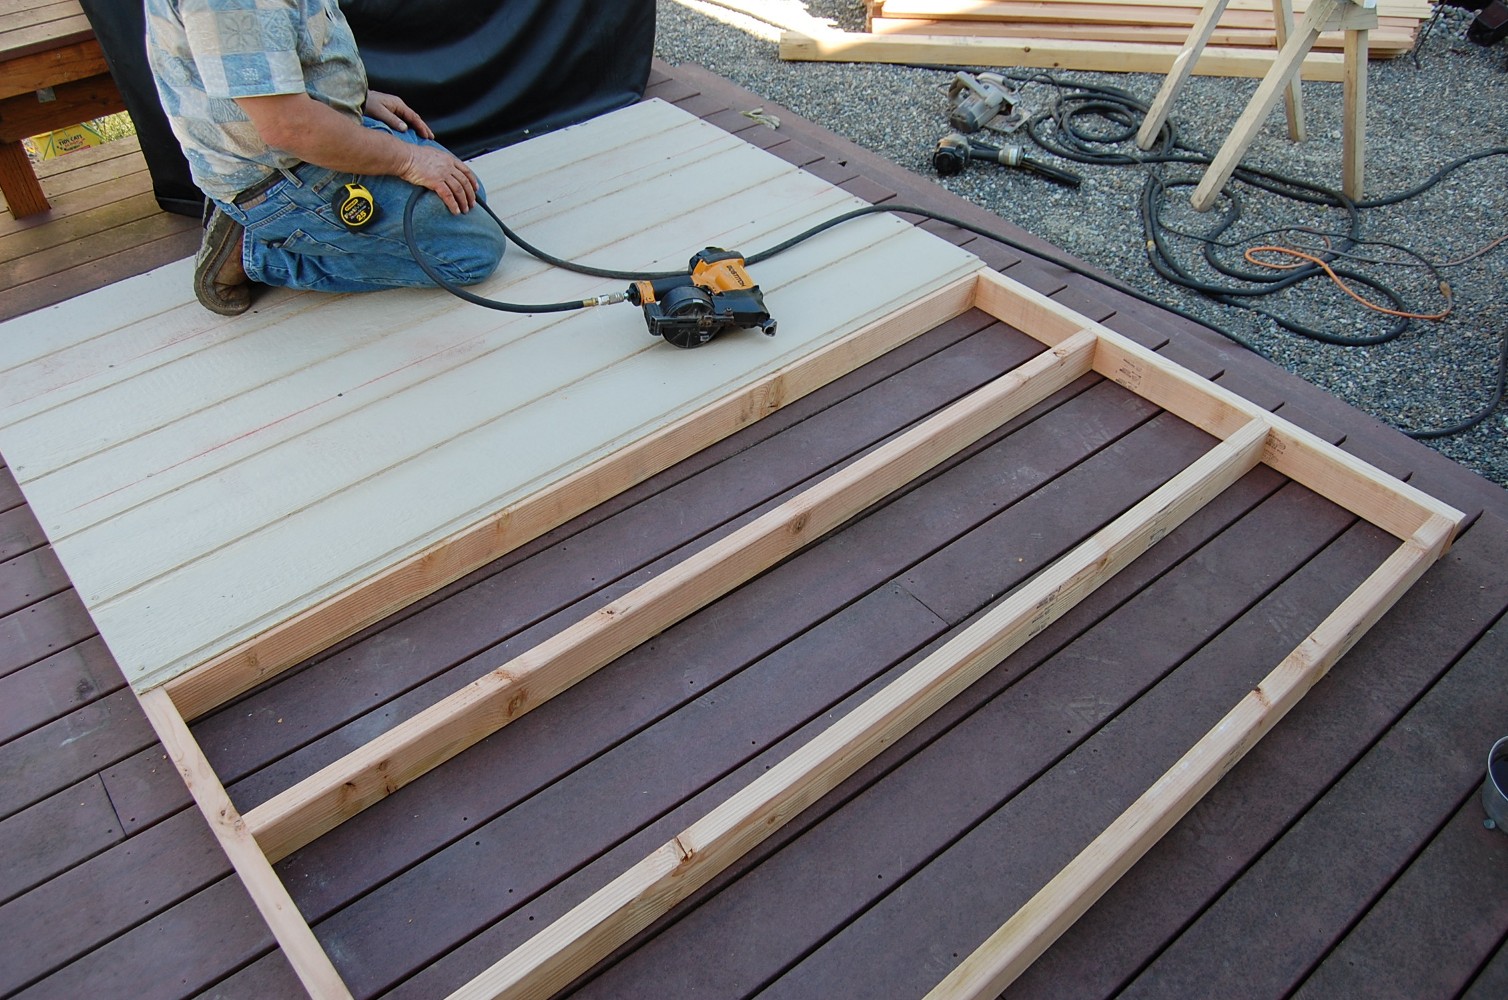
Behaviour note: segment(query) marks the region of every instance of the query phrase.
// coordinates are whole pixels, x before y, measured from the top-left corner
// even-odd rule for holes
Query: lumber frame
[[[231,861],[253,901],[306,990],[317,1000],[350,1000],[350,994],[328,956],[297,909],[286,888],[240,818],[226,790],[164,688],[159,688],[137,694],[137,699],[223,850]]]
[[[1089,371],[1096,339],[1086,332],[1061,343],[663,573],[246,814],[246,824],[266,852],[276,861],[609,663],[616,658],[772,566]]]
[[[605,957],[1024,644],[1261,462],[1403,540],[1401,546],[1175,766],[942,985],[940,995],[978,995],[1017,975],[1084,911],[1253,746],[1448,547],[1463,517],[1459,512],[1219,386],[1004,276],[987,269],[877,322],[828,349],[868,359],[969,308],[977,308],[1043,343],[1042,353],[725,538],[245,815],[239,813],[187,727],[192,710],[225,701],[260,676],[243,668],[201,674],[193,686],[166,685],[138,694],[145,712],[304,986],[318,999],[350,995],[271,864],[709,602],[807,545],[1081,375],[1095,371],[1218,439],[1203,457],[1012,593],[954,639],[452,995],[457,998],[548,996]],[[768,394],[803,393],[820,384],[821,369],[799,361],[763,387],[708,408],[736,425]],[[543,493],[573,490],[574,476]],[[547,495],[536,502],[559,507],[565,500]]]

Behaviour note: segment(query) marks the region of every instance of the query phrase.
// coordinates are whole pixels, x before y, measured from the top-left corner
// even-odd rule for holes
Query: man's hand
[[[453,214],[469,212],[476,203],[479,182],[470,167],[445,149],[428,146],[407,146],[410,156],[409,165],[398,174],[411,184],[428,188],[439,196]]]
[[[394,95],[370,90],[363,110],[367,116],[382,122],[397,131],[407,131],[411,125],[422,138],[434,140],[434,133],[418,113],[414,111],[400,98]]]
[[[475,175],[466,164],[446,151],[430,147],[410,146],[410,161],[398,175],[410,183],[428,188],[439,196],[453,214],[468,212],[474,207],[479,184]],[[434,134],[427,123],[400,98],[394,95],[369,90],[364,109],[365,114],[386,124],[397,131],[406,131],[411,125],[422,138],[433,140]]]

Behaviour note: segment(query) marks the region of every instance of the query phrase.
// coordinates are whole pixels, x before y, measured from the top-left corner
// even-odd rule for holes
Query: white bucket
[[[1508,736],[1496,741],[1489,753],[1487,772],[1482,794],[1483,806],[1489,818],[1484,824],[1490,829],[1495,828],[1508,830]]]

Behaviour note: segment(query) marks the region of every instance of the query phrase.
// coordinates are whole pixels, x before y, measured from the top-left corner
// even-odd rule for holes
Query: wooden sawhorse
[[[1304,124],[1299,92],[1299,75],[1303,61],[1322,31],[1344,30],[1342,190],[1353,201],[1362,199],[1365,149],[1365,104],[1369,30],[1377,26],[1376,0],[1312,0],[1295,30],[1291,0],[1273,0],[1279,54],[1193,193],[1192,206],[1200,212],[1210,208],[1230,178],[1255,135],[1281,94],[1286,94],[1289,135],[1295,142],[1304,139]],[[1207,0],[1137,134],[1139,148],[1150,149],[1167,118],[1172,105],[1230,0]]]

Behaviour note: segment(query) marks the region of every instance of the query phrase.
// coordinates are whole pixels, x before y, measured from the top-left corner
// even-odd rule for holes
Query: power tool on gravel
[[[1000,131],[1011,131],[1022,123],[1023,118],[1015,109],[1017,91],[1008,85],[1003,75],[989,73],[973,74],[959,71],[950,84],[947,93],[951,106],[948,117],[949,123],[958,132],[971,133],[989,126]],[[1005,120],[996,123],[996,119],[1003,116]]]
[[[685,275],[634,282],[625,294],[628,301],[641,307],[650,333],[678,347],[686,348],[702,346],[727,328],[756,328],[773,337],[777,325],[766,309],[761,290],[748,273],[742,253],[708,247],[692,257]]]
[[[1078,187],[1083,179],[1078,174],[1027,157],[1021,145],[994,145],[953,132],[940,139],[934,151],[932,163],[939,175],[950,176],[959,173],[970,160],[978,160],[1026,170],[1070,187]]]

